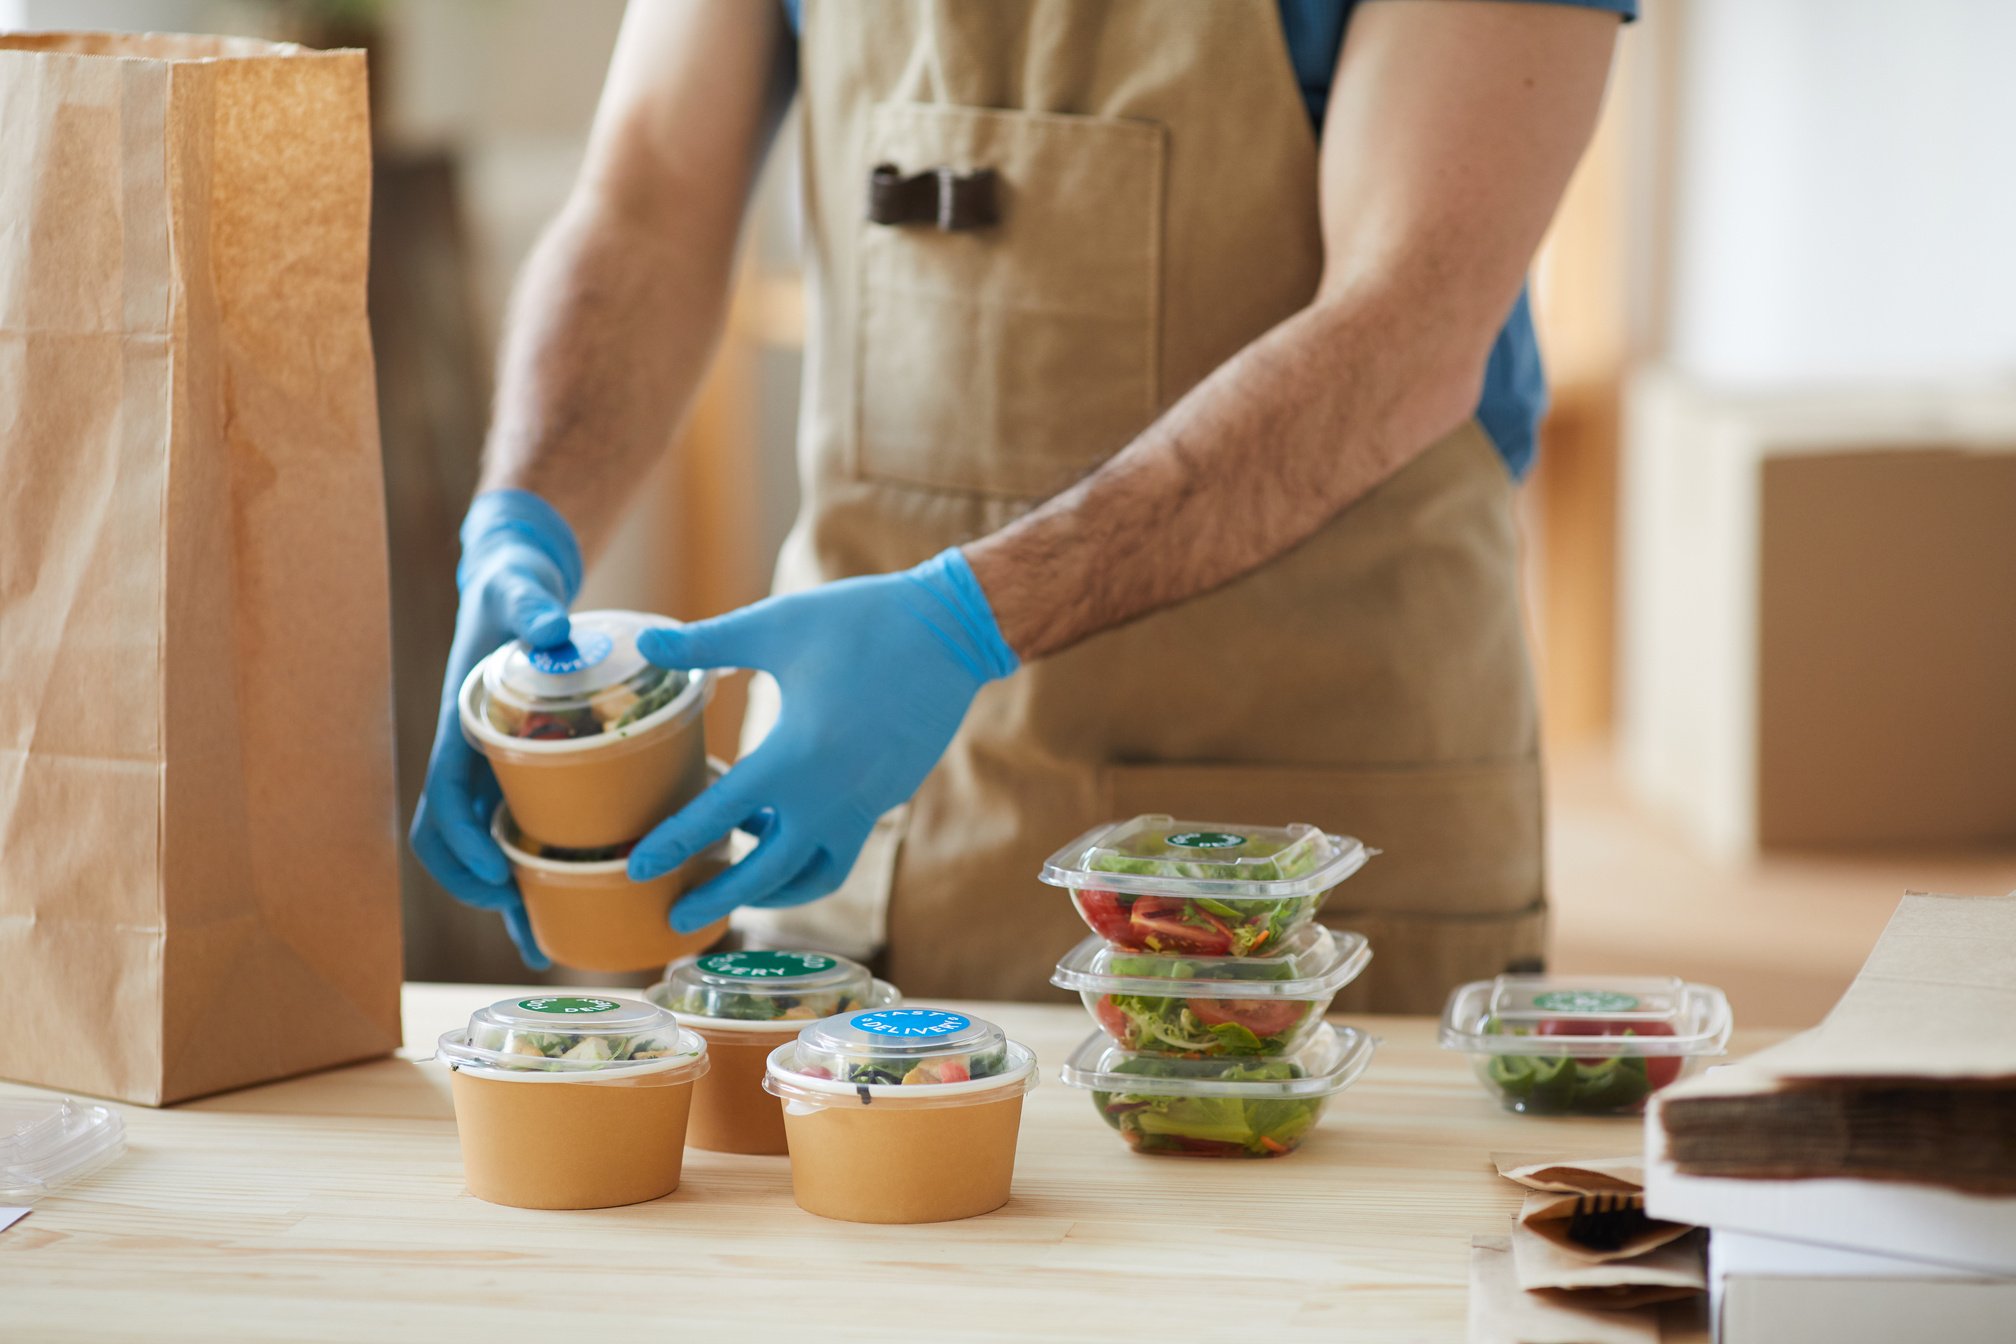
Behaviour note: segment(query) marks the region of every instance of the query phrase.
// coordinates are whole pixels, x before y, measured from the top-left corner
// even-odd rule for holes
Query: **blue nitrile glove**
[[[638,647],[653,663],[673,669],[752,668],[774,675],[782,697],[781,717],[757,749],[686,807],[648,834],[629,857],[629,874],[641,882],[668,872],[739,825],[760,837],[757,847],[741,861],[674,904],[670,924],[682,933],[698,930],[743,905],[778,907],[805,903],[832,892],[847,875],[877,818],[910,798],[947,747],[979,688],[1019,666],[964,555],[954,548],[906,572],[845,580],[759,603],[715,619],[642,634]]]
[[[478,494],[461,528],[463,551],[457,574],[460,603],[427,778],[410,833],[414,851],[428,871],[455,898],[474,907],[499,910],[524,962],[534,970],[551,965],[537,945],[506,859],[489,832],[489,824],[500,796],[493,770],[463,737],[457,706],[459,689],[476,662],[513,637],[542,648],[564,643],[570,635],[567,610],[582,580],[582,559],[573,532],[562,516],[539,496],[517,489]]]

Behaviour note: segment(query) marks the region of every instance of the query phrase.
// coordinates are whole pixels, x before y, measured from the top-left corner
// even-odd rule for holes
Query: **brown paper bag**
[[[1470,1344],[1659,1344],[1659,1318],[1650,1311],[1612,1311],[1593,1308],[1556,1295],[1524,1292],[1518,1285],[1512,1251],[1507,1237],[1473,1237],[1470,1265],[1467,1339]]]
[[[365,295],[369,156],[363,56],[216,38],[41,34],[0,36],[0,644],[0,1077],[148,1103],[167,1102],[385,1053],[397,1044],[400,965],[384,521]]]
[[[1597,1158],[1569,1158],[1504,1152],[1491,1154],[1500,1175],[1530,1189],[1515,1222],[1553,1243],[1561,1253],[1590,1265],[1632,1259],[1675,1241],[1692,1229],[1687,1225],[1648,1218],[1616,1248],[1600,1249],[1584,1245],[1569,1237],[1569,1229],[1581,1198],[1642,1192],[1644,1176],[1643,1157]]]
[[[1564,1245],[1532,1225],[1515,1217],[1509,1239],[1514,1260],[1516,1278],[1521,1290],[1559,1293],[1578,1303],[1612,1309],[1630,1308],[1685,1298],[1706,1291],[1705,1236],[1695,1229],[1681,1229],[1681,1239],[1669,1241],[1623,1259],[1592,1260],[1571,1245]]]

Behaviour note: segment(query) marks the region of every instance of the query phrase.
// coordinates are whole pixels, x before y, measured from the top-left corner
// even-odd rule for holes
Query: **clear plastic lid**
[[[1640,1057],[1722,1054],[1732,1026],[1729,1005],[1721,989],[1668,977],[1617,977],[1508,974],[1463,985],[1450,995],[1438,1034],[1443,1047],[1486,1054],[1593,1057],[1612,1056]]]
[[[1363,1073],[1374,1051],[1374,1039],[1359,1030],[1324,1025],[1306,1045],[1288,1055],[1271,1057],[1225,1057],[1196,1059],[1127,1051],[1102,1032],[1086,1037],[1059,1072],[1064,1085],[1106,1093],[1140,1094],[1164,1097],[1231,1097],[1243,1100],[1323,1098],[1349,1087]]]
[[[1273,957],[1192,957],[1130,951],[1095,935],[1082,941],[1059,961],[1050,980],[1054,986],[1083,993],[1133,995],[1176,998],[1207,997],[1268,998],[1327,1001],[1362,972],[1373,954],[1363,934],[1310,925],[1290,937],[1284,950]]]
[[[637,637],[647,629],[672,625],[670,619],[622,611],[589,611],[572,615],[570,643],[539,650],[520,642],[510,643],[483,660],[480,676],[482,716],[491,728],[507,737],[529,741],[565,741],[629,731],[673,706],[706,675],[661,668],[649,662],[637,647]]]
[[[1235,823],[1179,821],[1165,814],[1149,814],[1095,828],[1060,850],[1047,861],[1040,878],[1050,885],[1071,888],[1097,887],[1123,893],[1200,895],[1236,899],[1289,899],[1328,891],[1362,866],[1372,851],[1355,838],[1329,835],[1312,825],[1262,826]]]
[[[467,1027],[442,1035],[437,1056],[453,1067],[572,1075],[666,1070],[705,1056],[705,1042],[697,1034],[679,1027],[673,1013],[654,1004],[628,999],[564,992],[498,1001],[472,1014]]]
[[[904,1086],[956,1084],[978,1081],[1003,1073],[1009,1066],[1008,1042],[1002,1030],[993,1024],[955,1011],[924,1007],[892,1006],[838,1015],[810,1024],[781,1053],[781,1065],[790,1072],[817,1080],[868,1086]]]
[[[661,982],[649,991],[650,1000],[683,1016],[766,1025],[787,1024],[793,1029],[806,1022],[891,1003],[895,991],[875,980],[867,968],[849,959],[815,951],[749,951],[712,952],[672,962]]]
[[[0,1204],[27,1205],[119,1156],[124,1150],[124,1120],[108,1107],[69,1099],[51,1100],[0,1098]]]

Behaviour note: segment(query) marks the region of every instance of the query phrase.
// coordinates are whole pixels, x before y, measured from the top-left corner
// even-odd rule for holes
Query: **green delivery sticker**
[[[1246,837],[1231,832],[1178,832],[1167,837],[1167,843],[1173,846],[1198,849],[1222,849],[1239,847],[1247,842]]]
[[[617,1001],[605,998],[569,996],[527,998],[517,1002],[517,1006],[531,1012],[562,1015],[598,1014],[616,1009],[621,1006]]]
[[[1624,1012],[1635,1010],[1639,1007],[1639,1000],[1631,995],[1612,991],[1590,990],[1548,992],[1536,995],[1533,1002],[1535,1007],[1544,1011],[1577,1014],[1590,1014]]]
[[[763,980],[801,977],[821,973],[833,968],[837,963],[833,957],[817,953],[774,951],[735,951],[705,955],[697,960],[697,968],[705,973],[741,979]]]

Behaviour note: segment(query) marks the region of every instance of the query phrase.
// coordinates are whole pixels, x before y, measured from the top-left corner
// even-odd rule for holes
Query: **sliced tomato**
[[[566,719],[549,713],[534,711],[525,717],[516,735],[523,739],[546,740],[571,739],[575,734],[572,724]]]
[[[1190,1009],[1205,1026],[1232,1024],[1243,1026],[1263,1039],[1284,1033],[1298,1024],[1308,1010],[1309,1004],[1293,1000],[1241,999],[1192,999],[1187,1002]]]
[[[1104,1031],[1117,1042],[1130,1048],[1134,1046],[1132,1021],[1113,1001],[1111,995],[1100,997],[1094,1009],[1095,1019]]]
[[[1232,931],[1217,917],[1186,900],[1145,896],[1136,899],[1129,912],[1132,935],[1139,945],[1154,951],[1216,956],[1229,954],[1233,943]]]
[[[1542,1020],[1537,1030],[1539,1036],[1672,1036],[1676,1033],[1670,1024],[1656,1021],[1639,1022],[1593,1018],[1551,1018]],[[1647,1083],[1652,1090],[1658,1090],[1677,1080],[1683,1063],[1679,1056],[1645,1056]],[[1577,1062],[1592,1066],[1601,1063],[1603,1057],[1584,1057]]]
[[[941,1063],[937,1069],[939,1083],[956,1083],[970,1081],[970,1071],[967,1064],[953,1060]]]
[[[1094,931],[1110,941],[1129,944],[1133,936],[1130,930],[1128,910],[1117,893],[1107,889],[1079,889],[1075,894],[1081,914]]]

